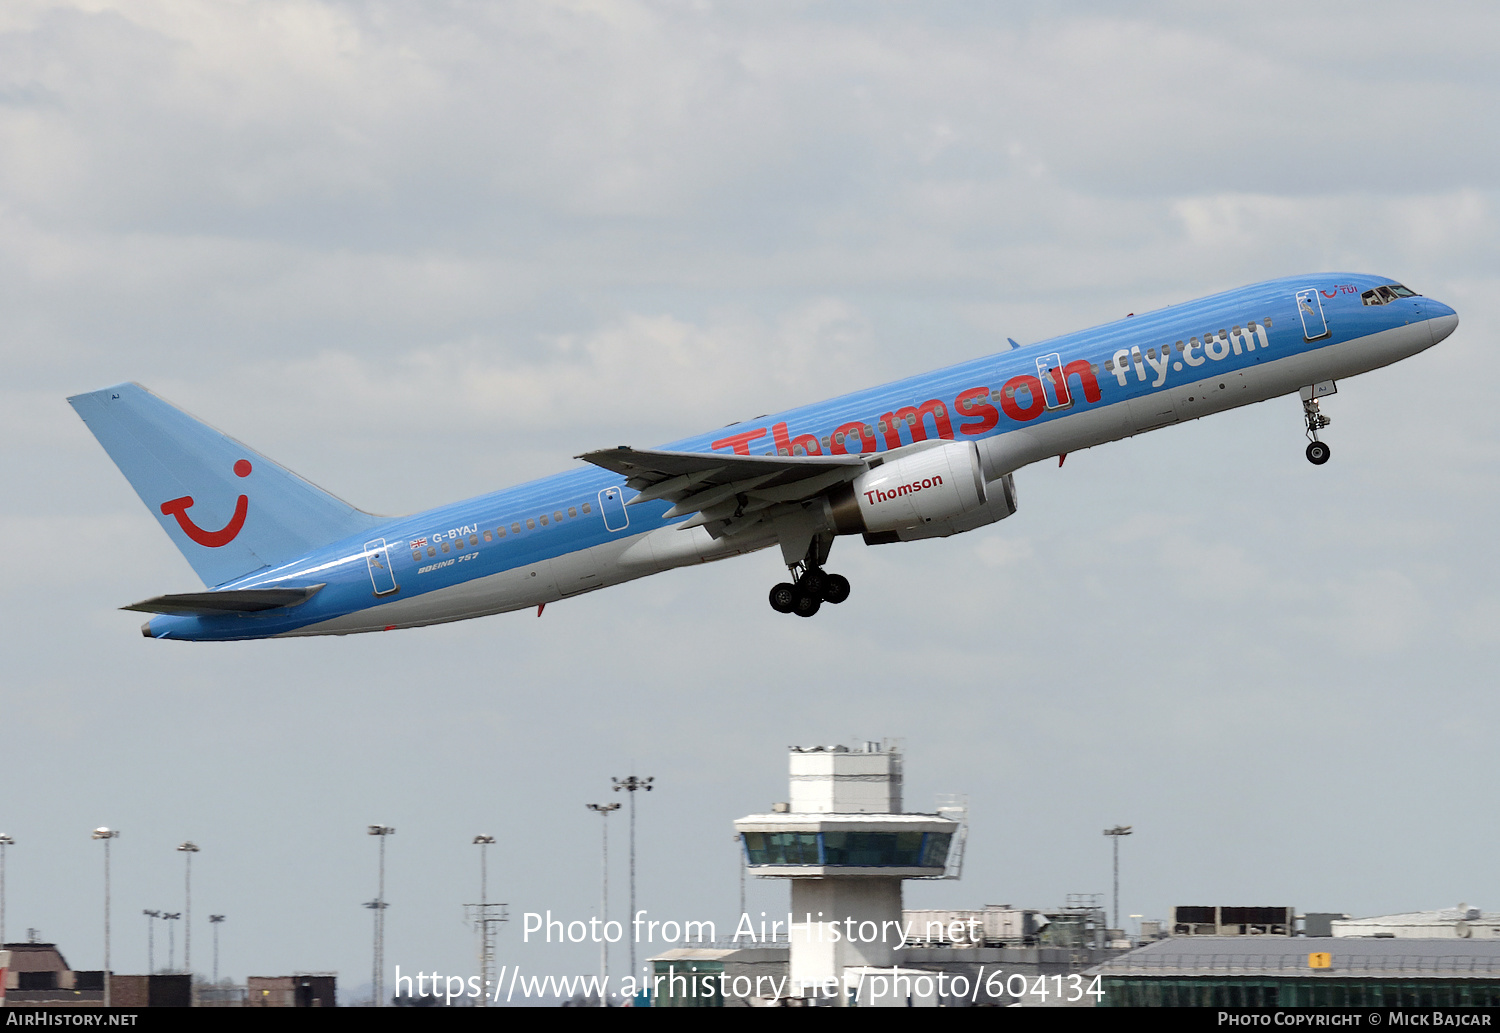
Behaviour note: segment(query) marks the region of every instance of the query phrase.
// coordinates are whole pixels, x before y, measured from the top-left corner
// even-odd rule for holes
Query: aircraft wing
[[[664,499],[675,503],[665,518],[694,514],[682,527],[708,526],[712,534],[734,533],[760,521],[775,507],[804,502],[822,494],[837,485],[852,481],[869,467],[866,459],[854,455],[791,457],[643,450],[622,446],[583,454],[578,458],[626,477],[626,484],[640,493],[628,505]]]

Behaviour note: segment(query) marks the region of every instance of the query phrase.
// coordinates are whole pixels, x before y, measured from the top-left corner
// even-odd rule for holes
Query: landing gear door
[[[364,549],[375,595],[380,596],[396,592],[399,587],[395,581],[388,548],[385,539],[378,539],[366,543]]]
[[[607,529],[613,532],[624,530],[628,525],[629,520],[623,497],[623,489],[617,486],[604,489],[598,495],[600,509]]]
[[[1331,335],[1324,315],[1318,289],[1310,288],[1297,293],[1297,305],[1304,332],[1304,338],[1308,341],[1317,340]]]
[[[1073,404],[1069,394],[1060,354],[1054,353],[1036,358],[1038,377],[1042,383],[1046,409],[1050,410],[1069,407]]]

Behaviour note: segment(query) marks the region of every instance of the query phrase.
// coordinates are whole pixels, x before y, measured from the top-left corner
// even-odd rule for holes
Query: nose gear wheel
[[[1314,465],[1322,465],[1328,461],[1331,455],[1331,448],[1319,439],[1318,431],[1329,426],[1333,420],[1320,412],[1319,399],[1315,398],[1304,398],[1302,402],[1306,436],[1311,440],[1305,451],[1306,458]]]

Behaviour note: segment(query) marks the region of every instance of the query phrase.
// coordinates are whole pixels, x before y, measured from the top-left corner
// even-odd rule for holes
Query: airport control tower
[[[902,882],[906,879],[956,877],[956,862],[963,846],[956,840],[963,823],[944,814],[902,813],[902,756],[894,744],[868,742],[859,747],[792,747],[790,754],[790,800],[769,812],[737,819],[750,871],[757,876],[789,878],[791,895],[790,976],[793,987],[843,978],[847,968],[887,968],[896,962],[903,908]]]

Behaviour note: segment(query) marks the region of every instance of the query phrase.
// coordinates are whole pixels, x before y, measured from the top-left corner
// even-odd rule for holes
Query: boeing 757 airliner
[[[836,536],[858,534],[870,545],[949,536],[999,521],[1017,511],[1013,472],[1029,464],[1232,408],[1300,391],[1309,462],[1328,462],[1320,399],[1335,392],[1337,381],[1413,356],[1451,335],[1459,320],[1453,309],[1383,277],[1343,273],[1292,277],[1249,286],[678,441],[659,449],[609,448],[577,456],[588,466],[403,518],[379,517],[357,510],[132,382],[68,399],[209,589],[159,596],[125,608],[155,614],[141,629],[148,638],[208,641],[337,634],[407,628],[535,607],[667,569],[778,547],[791,576],[769,592],[773,609],[806,617],[850,597],[849,580],[824,568]]]

